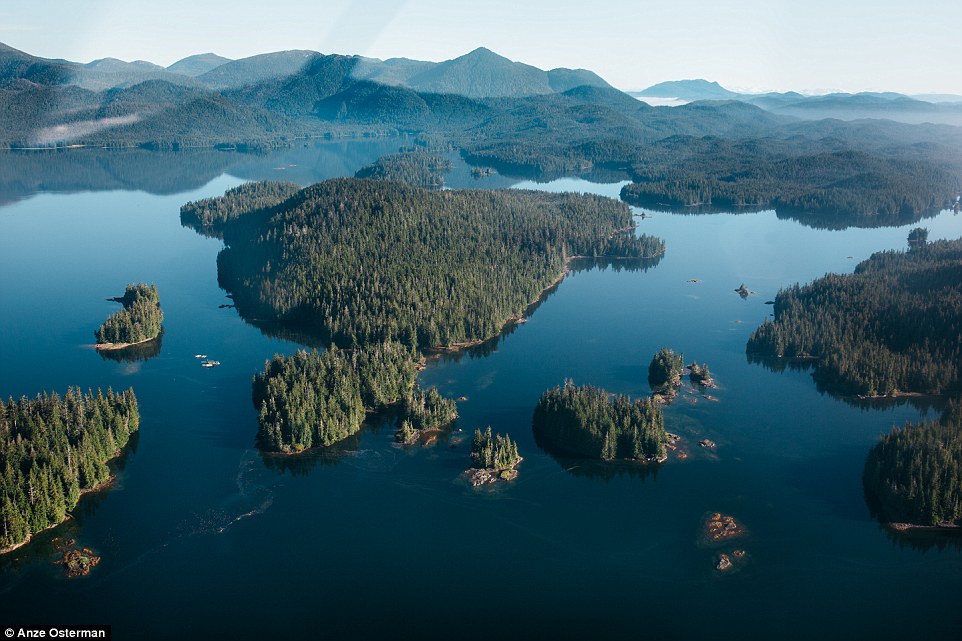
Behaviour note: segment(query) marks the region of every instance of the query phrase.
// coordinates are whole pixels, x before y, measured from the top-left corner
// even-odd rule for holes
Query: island
[[[403,416],[395,439],[404,444],[411,444],[425,437],[428,433],[437,431],[452,423],[458,416],[456,401],[444,397],[434,388],[430,388],[426,391],[419,389],[405,398],[403,405]]]
[[[56,538],[54,545],[59,557],[54,563],[64,568],[64,574],[69,578],[74,578],[86,576],[100,563],[101,557],[97,555],[91,549],[77,547],[76,540],[72,539],[65,541]]]
[[[705,520],[703,532],[707,542],[712,543],[720,543],[735,538],[743,537],[746,533],[745,528],[732,516],[723,514],[719,512],[715,512],[708,515]]]
[[[156,285],[139,284],[128,284],[123,296],[112,300],[122,303],[123,309],[112,315],[96,330],[96,348],[100,350],[114,350],[123,349],[157,339],[162,331],[163,313],[160,307],[159,296]]]
[[[465,471],[464,475],[472,486],[476,487],[501,481],[511,481],[518,477],[517,465],[524,459],[518,454],[517,444],[506,435],[493,434],[490,425],[482,432],[479,428],[475,431],[472,444],[471,455],[473,467]]]
[[[332,348],[322,352],[299,350],[290,356],[278,355],[266,363],[264,371],[253,376],[252,399],[258,414],[258,445],[267,452],[298,453],[310,448],[330,445],[358,432],[368,410],[383,408],[408,396],[413,388],[417,367],[411,351],[403,345],[388,342],[365,349],[343,350]]]
[[[704,388],[713,388],[717,387],[712,376],[707,364],[703,363],[700,365],[694,361],[686,367],[691,382]]]
[[[351,178],[326,181],[294,192],[286,183],[258,183],[229,191],[222,197],[185,204],[181,211],[182,222],[206,234],[224,238],[226,246],[218,257],[218,280],[230,293],[242,317],[281,324],[305,332],[332,348],[317,356],[276,357],[254,381],[253,399],[260,416],[259,444],[268,451],[291,452],[328,445],[357,431],[366,410],[405,398],[413,386],[413,370],[430,355],[477,345],[524,319],[529,308],[564,277],[573,258],[660,258],[665,244],[655,237],[635,234],[628,205],[600,196],[515,190],[428,190],[394,181]],[[394,381],[399,368],[404,370],[405,390],[389,383],[392,393],[385,398],[363,400],[366,386],[362,379]],[[392,355],[386,371],[379,374],[380,360],[363,356],[379,349]],[[363,364],[357,366],[347,352],[358,355]],[[316,424],[331,421],[330,429]]]
[[[444,185],[444,174],[452,169],[452,163],[435,152],[425,149],[409,149],[396,154],[382,156],[374,163],[363,168],[356,172],[355,177],[397,181],[428,189],[441,189]]]
[[[655,394],[669,399],[675,396],[681,384],[684,371],[684,354],[676,353],[671,349],[666,347],[661,349],[653,356],[648,369],[648,382]]]
[[[660,406],[651,398],[633,400],[625,395],[612,395],[603,389],[591,386],[575,386],[569,379],[564,385],[546,391],[539,400],[533,415],[533,430],[540,446],[566,454],[607,461],[624,460],[648,463],[663,462],[667,459],[668,436],[664,428],[664,419]]]
[[[111,479],[107,462],[117,457],[139,425],[138,405],[132,389],[115,394],[112,390],[82,393],[78,388],[69,388],[64,396],[45,392],[33,399],[8,400],[0,409],[0,467],[4,472],[0,479],[0,553],[10,551],[29,542],[31,536],[65,521],[83,494],[104,487]]]

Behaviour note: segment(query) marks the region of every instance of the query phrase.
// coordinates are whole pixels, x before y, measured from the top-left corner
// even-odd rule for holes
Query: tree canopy
[[[23,397],[0,405],[0,549],[21,544],[31,535],[65,520],[67,513],[75,507],[83,491],[94,489],[106,482],[110,475],[106,463],[117,456],[139,426],[138,405],[132,389],[117,394],[113,390],[82,393],[78,388],[69,388],[65,396],[44,393],[33,399]]]

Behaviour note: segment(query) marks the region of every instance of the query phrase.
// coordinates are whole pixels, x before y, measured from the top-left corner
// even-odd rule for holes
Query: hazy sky
[[[962,93],[962,2],[951,0],[628,0],[581,2],[529,0],[400,0],[164,0],[5,0],[0,6],[0,42],[39,56],[84,62],[109,56],[126,60],[145,59],[165,66],[190,54],[210,51],[232,58],[285,49],[310,49],[326,53],[359,54],[378,58],[401,57],[444,61],[483,45],[507,57],[547,69],[561,66],[591,69],[622,90],[640,89],[663,80],[694,78],[716,80],[728,88],[746,90],[888,90],[916,93]]]

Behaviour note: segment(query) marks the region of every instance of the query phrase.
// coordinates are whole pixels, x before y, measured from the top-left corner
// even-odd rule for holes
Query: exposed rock
[[[714,449],[716,447],[716,443],[706,438],[700,441],[699,443],[702,447],[710,449]]]
[[[708,541],[713,543],[727,540],[745,535],[745,529],[731,515],[725,515],[716,512],[711,514],[706,521],[704,529],[705,536]]]
[[[718,560],[716,564],[716,569],[723,572],[728,570],[732,568],[732,563],[730,557],[726,554],[719,554]]]
[[[64,566],[66,575],[72,578],[84,576],[88,575],[92,569],[100,562],[101,557],[95,555],[93,551],[88,548],[79,549],[75,547],[71,547],[75,542],[71,540],[63,551],[63,555],[56,563]]]

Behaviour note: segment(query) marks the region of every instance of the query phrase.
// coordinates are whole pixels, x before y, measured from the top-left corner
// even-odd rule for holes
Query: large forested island
[[[839,393],[869,396],[894,395],[910,392],[935,395],[958,393],[962,388],[962,271],[962,240],[925,243],[914,242],[907,252],[880,252],[858,265],[852,275],[829,274],[805,286],[796,285],[780,292],[775,300],[773,321],[767,321],[750,336],[748,354],[775,364],[796,358],[814,362],[816,380]]]
[[[182,219],[209,221],[206,226],[221,231],[228,246],[218,257],[219,280],[233,295],[239,311],[247,317],[272,318],[301,326],[343,347],[397,340],[412,348],[442,347],[480,341],[497,335],[509,320],[520,317],[542,291],[563,276],[568,260],[576,256],[657,257],[665,251],[662,241],[649,236],[634,236],[628,206],[599,196],[519,191],[430,191],[395,182],[339,178],[307,187],[283,200],[276,184],[269,183],[183,206]],[[272,200],[260,194],[278,194],[273,206],[265,206]]]
[[[31,535],[64,521],[68,512],[74,508],[83,492],[96,489],[108,481],[110,473],[105,463],[117,456],[139,426],[138,405],[132,389],[117,394],[112,391],[82,394],[79,389],[70,388],[64,396],[45,393],[34,399],[9,400],[0,406],[0,551],[8,551],[28,541]]]
[[[95,332],[98,349],[118,349],[156,339],[162,331],[163,313],[160,307],[159,296],[156,286],[141,283],[127,286],[123,296],[114,300],[123,304],[123,309],[110,316]]]
[[[576,386],[567,381],[563,386],[546,391],[537,404],[533,419],[534,433],[541,446],[561,453],[609,461],[620,459],[640,461],[664,461],[667,455],[667,434],[664,428],[664,419],[660,406],[650,398],[635,400],[623,395],[611,395],[602,389],[591,386]]]

